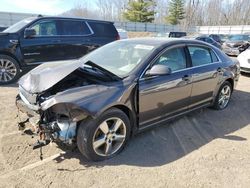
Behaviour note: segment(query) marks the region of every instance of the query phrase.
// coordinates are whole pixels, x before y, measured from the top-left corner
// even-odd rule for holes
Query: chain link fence
[[[190,27],[187,29],[182,28],[182,27],[177,25],[177,26],[162,24],[147,23],[129,22],[114,22],[115,26],[118,28],[120,28],[130,32],[163,32],[180,31],[184,31],[188,33],[216,34],[237,34],[250,33],[250,25],[230,26],[196,26]],[[16,13],[6,12],[0,12],[0,26],[7,27],[25,18],[38,15],[34,14]]]
[[[115,26],[118,28],[125,29],[126,31],[139,32],[163,32],[180,31],[184,31],[184,29],[179,26],[168,25],[164,24],[145,23],[131,22],[114,22]],[[0,12],[0,26],[8,27],[21,20],[28,17],[36,16],[38,15],[32,14],[17,13],[5,12]],[[189,32],[196,32],[196,27],[191,27]]]
[[[234,26],[201,26],[197,26],[197,30],[199,33],[206,34],[250,34],[250,25],[241,25],[237,26],[238,25]]]
[[[160,24],[148,23],[130,22],[115,22],[115,26],[118,28],[121,28],[127,31],[138,32],[163,32],[180,31],[185,31],[189,33],[193,33],[196,32],[196,27],[190,27],[190,28],[186,30],[180,26],[178,25],[172,25]]]

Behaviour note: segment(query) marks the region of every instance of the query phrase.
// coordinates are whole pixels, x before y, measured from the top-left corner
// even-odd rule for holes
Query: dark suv
[[[185,32],[170,32],[169,34],[169,38],[179,38],[187,36],[187,33]]]
[[[0,26],[0,32],[6,29],[8,27]]]
[[[40,17],[31,17],[23,20],[9,27],[0,34],[0,85],[10,83],[18,79],[22,71],[28,70],[44,62],[62,60],[77,59],[100,46],[119,39],[119,35],[112,22],[93,20],[75,18],[55,17]]]

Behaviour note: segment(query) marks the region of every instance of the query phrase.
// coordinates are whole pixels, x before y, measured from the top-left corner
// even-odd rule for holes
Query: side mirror
[[[146,76],[151,76],[162,75],[166,75],[171,74],[171,70],[168,66],[164,65],[157,64],[159,65],[154,65],[151,69],[146,72]]]
[[[36,34],[36,33],[35,29],[26,28],[24,31],[24,38],[31,38],[35,36]]]

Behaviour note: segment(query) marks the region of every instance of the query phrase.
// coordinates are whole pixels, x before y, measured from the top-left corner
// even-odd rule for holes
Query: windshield
[[[230,37],[229,35],[229,40],[232,41],[246,41],[250,40],[250,39],[249,35],[231,35]]]
[[[35,17],[32,17],[25,19],[18,22],[4,30],[3,32],[8,33],[14,33],[18,31],[24,27],[35,19],[36,19]]]
[[[152,52],[151,51],[156,47],[151,45],[141,44],[137,41],[121,40],[122,41],[118,41],[111,43],[99,48],[96,50],[81,58],[81,62],[84,63],[90,61],[105,69],[114,74],[120,77],[124,77],[128,75],[141,61],[144,58],[150,54]]]

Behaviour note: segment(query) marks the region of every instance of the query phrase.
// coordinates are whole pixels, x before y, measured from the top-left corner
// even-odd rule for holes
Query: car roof
[[[149,45],[160,46],[175,43],[181,44],[182,43],[188,43],[197,44],[201,44],[209,46],[211,46],[202,41],[192,39],[180,38],[158,38],[148,37],[146,38],[135,38],[125,39],[125,40],[133,42],[137,42],[141,44]]]
[[[208,35],[204,34],[200,35],[197,37],[208,38],[212,38]]]
[[[186,32],[176,31],[171,31],[170,33],[185,34],[186,34]]]
[[[242,34],[231,34],[228,36],[237,36],[235,35],[242,36],[249,36],[249,34],[244,34],[246,33]]]
[[[111,23],[113,24],[114,22],[102,20],[89,19],[80,17],[75,17],[59,16],[39,16],[35,18],[37,19],[35,20],[50,19],[64,19],[69,20],[73,19],[78,20],[88,21],[99,22],[107,23]]]

